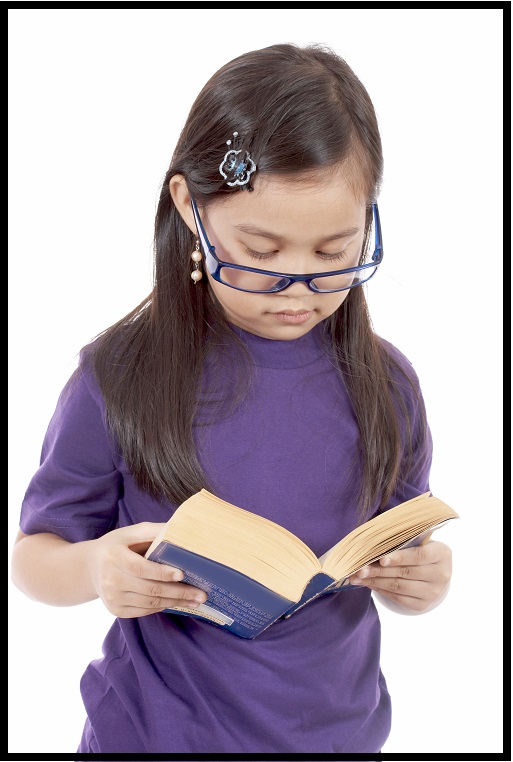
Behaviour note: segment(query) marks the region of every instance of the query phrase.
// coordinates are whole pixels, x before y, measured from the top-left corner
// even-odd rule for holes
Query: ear
[[[191,203],[191,198],[184,176],[180,174],[176,174],[169,180],[169,189],[172,200],[177,210],[185,223],[194,235],[197,235],[197,230],[193,214]]]

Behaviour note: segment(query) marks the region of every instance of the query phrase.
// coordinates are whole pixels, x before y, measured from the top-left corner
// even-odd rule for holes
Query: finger
[[[189,585],[178,583],[174,585],[165,585],[156,583],[152,586],[147,587],[146,592],[129,592],[125,594],[124,601],[124,605],[136,606],[146,610],[158,611],[175,606],[185,606],[191,608],[196,608],[207,600],[207,594],[198,588]]]
[[[151,544],[161,530],[165,527],[165,523],[149,522],[141,522],[136,524],[123,527],[116,530],[117,535],[124,544],[131,546],[146,543]]]
[[[425,565],[447,561],[450,562],[451,555],[451,551],[450,547],[438,541],[429,540],[423,544],[394,551],[378,561],[381,566],[407,565]]]
[[[348,579],[351,584],[372,587],[372,582],[381,579],[385,580],[400,579],[412,582],[427,582],[432,584],[437,582],[440,577],[439,567],[436,564],[424,566],[400,566],[382,567],[378,564],[372,564],[360,570]]]
[[[118,539],[122,540],[130,550],[140,555],[144,556],[146,552],[157,535],[166,525],[165,523],[143,522],[137,524],[120,528],[116,532]]]
[[[399,577],[393,577],[387,578],[378,577],[365,580],[365,586],[374,591],[390,596],[397,597],[397,601],[407,598],[420,600],[424,601],[433,597],[433,583],[420,580],[406,580]]]
[[[425,565],[436,562],[427,544],[394,551],[394,552],[381,558],[378,563],[380,567],[408,566]]]
[[[376,593],[384,596],[407,608],[412,608],[418,611],[422,611],[435,600],[439,598],[448,587],[439,580],[433,581],[411,580],[405,580],[399,577],[391,578],[382,578],[378,577],[368,579],[362,582],[367,588]]]
[[[126,578],[124,587],[125,587],[124,593],[128,596],[140,596],[143,598],[159,598],[165,601],[186,599],[191,600],[195,599],[202,602],[208,597],[204,591],[195,586],[181,582],[169,582],[157,580],[135,580],[131,578]]]
[[[127,559],[127,573],[131,576],[141,579],[164,582],[174,582],[183,580],[183,572],[179,569],[166,564],[162,564],[146,559],[138,554],[127,550],[126,561]]]

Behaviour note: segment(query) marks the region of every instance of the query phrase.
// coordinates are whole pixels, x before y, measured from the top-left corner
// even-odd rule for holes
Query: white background
[[[502,344],[502,203],[502,10],[482,9],[132,9],[9,10],[9,309],[10,411],[8,528],[10,546],[15,538],[23,493],[38,463],[42,440],[61,388],[75,366],[77,352],[92,336],[124,315],[151,290],[151,248],[156,199],[180,129],[198,91],[218,67],[243,52],[278,42],[326,42],[345,58],[368,89],[378,114],[385,155],[385,177],[380,203],[385,253],[382,269],[367,289],[375,330],[398,346],[412,360],[422,383],[435,445],[431,489],[461,514],[461,520],[440,530],[438,537],[453,547],[454,575],[450,595],[440,608],[424,616],[401,616],[380,608],[383,627],[382,665],[393,699],[393,728],[384,752],[501,752],[503,704],[502,539]],[[55,608],[32,602],[9,584],[10,645],[9,752],[74,753],[85,717],[78,682],[89,661],[101,655],[101,643],[112,618],[98,601],[74,608]]]

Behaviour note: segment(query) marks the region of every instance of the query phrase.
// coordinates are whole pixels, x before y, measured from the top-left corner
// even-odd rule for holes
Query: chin
[[[291,340],[299,338],[305,335],[315,327],[319,321],[312,321],[307,324],[297,325],[282,325],[270,328],[268,327],[260,327],[252,326],[245,329],[250,332],[265,338],[273,340]]]

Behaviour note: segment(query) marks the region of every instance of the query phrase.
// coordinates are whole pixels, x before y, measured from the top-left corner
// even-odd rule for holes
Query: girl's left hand
[[[349,578],[351,584],[367,587],[389,600],[412,613],[423,613],[435,607],[444,598],[449,586],[452,572],[452,553],[450,548],[442,542],[428,541],[423,545],[398,550],[363,568]]]

